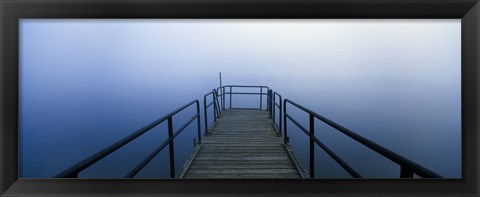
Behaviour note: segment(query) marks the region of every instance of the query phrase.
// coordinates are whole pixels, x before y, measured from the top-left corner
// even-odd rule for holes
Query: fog
[[[20,24],[20,178],[43,178],[52,176],[162,116],[195,99],[203,100],[203,95],[219,86],[218,72],[222,72],[223,84],[242,85],[265,85],[294,101],[448,178],[461,178],[461,105],[460,101],[461,59],[461,23],[460,19],[390,20],[343,20],[338,19],[278,20],[219,20],[151,19],[133,20],[21,19]],[[391,178],[399,175],[399,166],[318,121],[317,137],[367,178]],[[110,178],[123,176],[165,140],[167,127],[163,124],[80,174],[85,177]],[[349,178],[347,174],[321,150],[317,149],[317,178]],[[168,178],[168,149],[164,149],[137,177]],[[195,122],[176,141],[176,164],[178,170],[192,149],[196,128]],[[304,163],[308,166],[308,149],[306,137],[289,122],[289,133],[292,145]],[[193,113],[192,109],[174,120],[176,126]],[[304,114],[292,111],[304,124],[307,120]],[[237,105],[248,104],[246,100],[234,99]]]

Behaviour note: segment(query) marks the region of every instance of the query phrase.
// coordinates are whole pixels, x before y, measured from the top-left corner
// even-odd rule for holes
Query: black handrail
[[[136,174],[164,148],[165,148],[168,143],[169,147],[170,167],[170,174],[171,178],[175,178],[174,152],[173,145],[174,138],[188,126],[195,119],[197,119],[197,128],[199,143],[201,143],[200,118],[200,109],[198,100],[194,100],[172,112],[141,128],[131,134],[107,147],[72,166],[66,169],[53,177],[58,178],[78,178],[78,173],[89,167],[135,139],[160,124],[166,120],[168,121],[168,134],[169,138],[158,148],[144,160],[138,165],[129,173],[127,174],[126,178],[131,178]],[[172,117],[176,114],[194,104],[196,104],[196,108],[197,112],[190,120],[174,133],[173,132],[173,121]]]
[[[277,126],[278,128],[278,129],[277,134],[281,136],[282,134],[282,97],[279,93],[275,92],[274,91],[272,98],[273,98],[272,105],[272,120],[276,127]],[[278,126],[276,124],[276,110],[277,106],[279,109],[279,122]],[[276,97],[280,98],[279,99],[279,103],[276,102]]]
[[[243,85],[224,85],[224,86],[217,88],[217,90],[222,89],[222,95],[221,93],[222,99],[222,107],[224,110],[225,106],[225,95],[229,94],[229,108],[232,109],[232,95],[236,94],[245,95],[259,95],[260,99],[259,106],[259,108],[254,108],[257,109],[263,110],[262,101],[263,95],[266,95],[268,98],[268,91],[270,90],[268,86],[263,86]],[[233,88],[259,88],[259,92],[233,92]],[[225,90],[227,87],[229,90],[227,93]],[[263,90],[266,89],[266,91],[264,94]],[[243,108],[241,109],[245,109],[247,108]]]
[[[283,112],[284,110],[284,126],[285,142],[288,143],[287,128],[287,118],[293,122],[297,126],[306,134],[310,136],[310,177],[313,178],[314,168],[314,154],[313,144],[315,143],[321,147],[351,175],[354,177],[361,175],[355,175],[355,171],[323,144],[314,135],[314,118],[316,118],[327,124],[351,138],[364,145],[401,166],[400,178],[413,178],[413,174],[416,174],[424,178],[443,178],[442,176],[400,155],[381,146],[366,138],[361,136],[350,130],[296,103],[288,99],[284,99]],[[289,103],[309,114],[309,131],[303,127],[287,113],[287,109],[286,104]]]
[[[221,113],[221,110],[218,101],[218,97],[219,97],[216,89],[213,89],[212,91],[204,95],[204,101],[203,99],[204,105],[204,121],[205,135],[208,135],[209,133],[210,128],[208,126],[208,122],[207,109],[211,106],[213,105],[213,115],[214,121],[212,122],[216,122],[217,121],[217,117],[220,117]],[[211,102],[207,104],[206,102],[207,98],[210,95],[212,95],[212,100]]]

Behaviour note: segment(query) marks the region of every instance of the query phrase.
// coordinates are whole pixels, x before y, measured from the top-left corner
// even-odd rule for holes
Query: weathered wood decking
[[[209,135],[204,137],[201,144],[196,150],[180,174],[180,178],[302,178],[301,172],[295,157],[289,148],[284,146],[283,139],[276,134],[272,125],[272,121],[268,116],[267,111],[257,110],[249,110],[233,109],[223,111],[223,117],[219,119]]]

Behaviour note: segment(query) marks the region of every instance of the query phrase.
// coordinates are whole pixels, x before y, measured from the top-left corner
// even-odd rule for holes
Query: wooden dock
[[[203,101],[204,125],[203,133],[201,128],[200,103],[198,99],[186,104],[128,135],[112,144],[65,169],[54,176],[56,178],[78,178],[79,173],[158,125],[165,122],[167,123],[168,138],[157,148],[126,174],[124,178],[133,178],[159,153],[168,146],[169,152],[169,158],[170,178],[223,178],[227,179],[238,178],[260,178],[264,179],[289,178],[315,178],[315,147],[321,148],[348,173],[354,178],[362,178],[362,176],[338,155],[321,142],[314,134],[315,128],[314,120],[319,120],[400,166],[400,178],[412,178],[416,175],[425,178],[443,178],[442,176],[352,131],[289,99],[282,99],[281,95],[266,86],[236,85],[227,85],[219,87],[204,95]],[[175,160],[174,139],[196,120],[197,138],[193,139],[195,147],[190,156],[178,172],[175,168]],[[309,172],[305,169],[288,141],[287,130],[289,121],[303,132],[309,139]],[[259,95],[259,107],[255,109],[232,109],[232,98],[233,94],[254,95]],[[196,113],[180,127],[174,129],[172,116],[192,106],[196,106]],[[292,107],[307,113],[310,121],[309,127],[305,128],[287,112],[286,104]],[[259,92],[241,92],[233,91],[233,88],[251,88],[259,90]],[[209,107],[214,116],[213,124],[208,123],[207,114]],[[262,106],[262,95],[266,100],[266,111]],[[229,109],[225,108],[225,98],[229,98]],[[285,134],[284,137],[277,135],[277,129],[281,133]],[[279,118],[278,124],[274,122],[275,116]],[[206,103],[209,96],[210,102]]]
[[[223,111],[223,117],[218,119],[210,134],[202,138],[202,144],[198,145],[180,172],[177,178],[306,178],[307,176],[290,147],[285,145],[282,137],[278,136],[273,127],[272,120],[268,116],[268,112],[263,110],[233,109]]]

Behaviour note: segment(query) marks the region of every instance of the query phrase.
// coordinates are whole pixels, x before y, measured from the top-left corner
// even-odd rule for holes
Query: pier
[[[234,178],[252,179],[256,178],[267,179],[277,178],[288,179],[298,179],[315,178],[315,166],[322,165],[315,163],[315,147],[319,147],[327,154],[353,178],[360,178],[364,177],[314,135],[316,131],[314,121],[319,120],[343,134],[400,166],[398,178],[412,178],[416,175],[422,178],[443,178],[438,174],[384,147],[291,100],[282,97],[282,95],[265,86],[226,85],[212,90],[203,96],[203,111],[199,100],[194,100],[145,126],[133,132],[129,135],[57,174],[55,178],[78,178],[79,173],[160,124],[167,124],[168,139],[163,142],[143,160],[123,177],[128,178],[133,178],[156,156],[168,146],[170,178],[205,179],[230,179]],[[197,124],[197,137],[193,139],[195,146],[193,151],[180,170],[175,168],[175,153],[174,146],[175,138],[191,124]],[[301,134],[308,136],[309,152],[309,163],[302,163],[298,158],[293,147],[289,143],[289,133],[287,125],[292,125],[300,129]],[[234,95],[247,95],[259,98],[258,107],[250,108],[235,108],[232,104]],[[173,116],[182,111],[193,106],[197,109],[195,113],[177,129],[173,131]],[[295,108],[308,114],[308,126],[304,126],[289,113],[290,108]],[[202,111],[204,124],[201,128],[201,115]],[[208,119],[208,113],[212,114],[213,118]],[[249,91],[235,91],[239,89],[243,90],[252,89]]]
[[[222,114],[222,118],[217,121],[215,126],[203,140],[201,146],[197,152],[192,156],[191,161],[185,168],[184,172],[180,173],[179,178],[302,178],[302,166],[296,166],[295,157],[292,158],[283,142],[283,138],[276,133],[271,120],[267,111],[259,110],[231,109],[233,110],[225,110]]]

